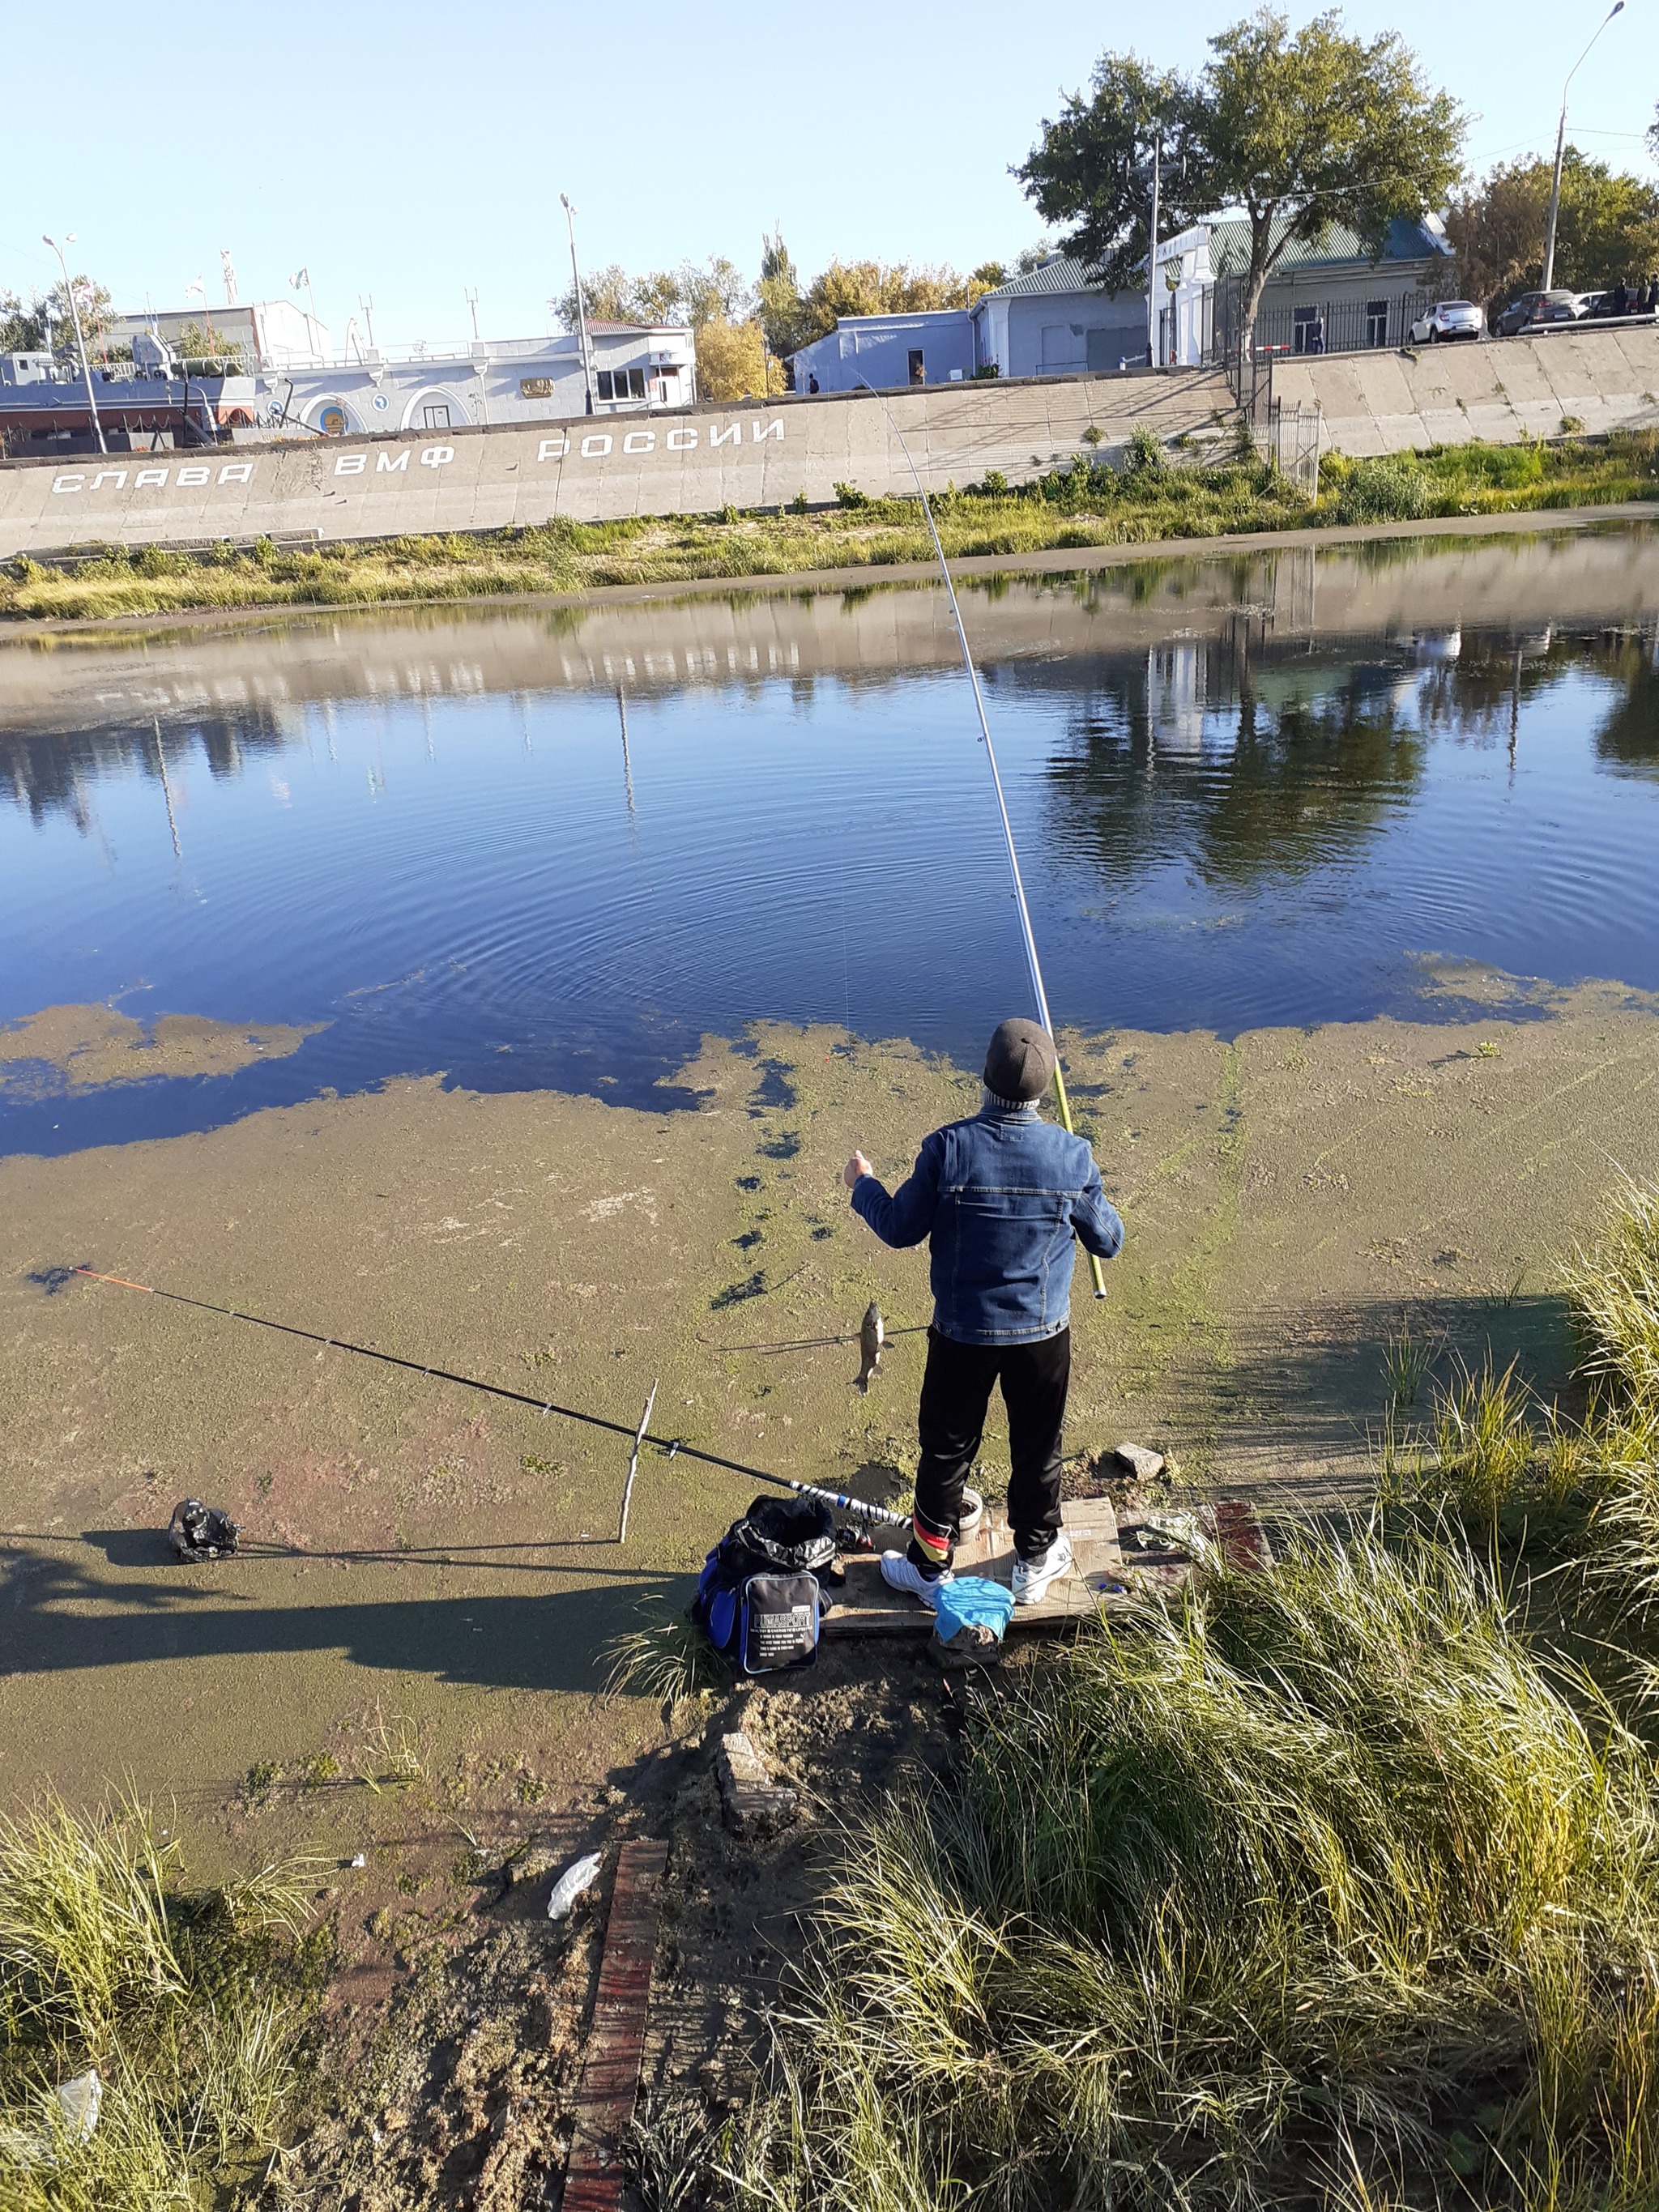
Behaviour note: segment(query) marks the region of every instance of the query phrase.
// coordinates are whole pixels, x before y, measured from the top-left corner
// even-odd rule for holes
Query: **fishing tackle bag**
[[[836,1534],[829,1510],[816,1501],[758,1498],[705,1559],[691,1615],[717,1650],[747,1674],[808,1666],[816,1659],[822,1616],[834,1601],[826,1592],[845,1581],[837,1563]]]
[[[234,1553],[239,1547],[240,1526],[221,1510],[207,1507],[199,1500],[189,1498],[175,1505],[167,1532],[170,1545],[177,1559],[212,1560]]]

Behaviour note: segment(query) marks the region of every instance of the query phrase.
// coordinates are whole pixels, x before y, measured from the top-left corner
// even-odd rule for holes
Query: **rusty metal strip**
[[[661,1884],[669,1848],[664,1841],[629,1842],[620,1852],[575,2114],[562,2212],[621,2212],[625,2177],[619,2150],[634,2110],[643,2056],[646,2024],[658,1929]]]
[[[1247,1501],[1237,1499],[1217,1502],[1212,1509],[1218,1546],[1228,1565],[1244,1571],[1264,1572],[1273,1565],[1271,1547],[1252,1505]]]

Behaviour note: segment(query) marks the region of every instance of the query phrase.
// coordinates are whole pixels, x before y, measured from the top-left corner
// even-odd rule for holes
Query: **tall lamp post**
[[[1624,9],[1626,0],[1614,0],[1614,3],[1598,27],[1564,82],[1547,224],[1542,285],[1545,293],[1553,289],[1559,202],[1563,172],[1568,90],[1574,76],[1605,29]]]
[[[77,303],[62,245],[48,234],[43,234],[43,241],[57,253],[63,273],[65,294],[69,302],[93,427],[100,453],[106,454],[108,450],[97,406]],[[76,243],[76,233],[64,234],[64,243]]]
[[[586,412],[591,416],[594,411],[594,387],[582,292],[580,283],[574,228],[574,206],[562,191],[559,199],[567,215],[578,317],[579,339],[586,390]]]

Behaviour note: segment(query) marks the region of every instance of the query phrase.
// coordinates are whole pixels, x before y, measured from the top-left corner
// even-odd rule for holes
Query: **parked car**
[[[1578,295],[1578,308],[1580,319],[1608,315],[1613,312],[1613,295],[1610,289],[1604,289]]]
[[[1436,303],[1411,326],[1411,338],[1416,343],[1433,343],[1457,338],[1480,339],[1485,332],[1484,315],[1478,306],[1465,301],[1443,301]]]
[[[1579,295],[1566,290],[1524,293],[1508,305],[1497,318],[1494,327],[1498,335],[1509,337],[1540,324],[1560,323],[1578,319],[1583,312]]]
[[[1508,304],[1494,319],[1493,327],[1495,334],[1500,337],[1510,337],[1516,334],[1531,320],[1535,305],[1543,295],[1535,290],[1522,294]]]

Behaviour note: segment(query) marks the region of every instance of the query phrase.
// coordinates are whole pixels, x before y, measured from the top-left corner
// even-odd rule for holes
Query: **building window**
[[[599,370],[597,374],[598,397],[602,400],[623,401],[630,398],[644,399],[647,397],[647,374],[645,368],[618,368],[614,370]]]
[[[553,396],[553,379],[540,377],[520,378],[520,384],[521,397],[526,399],[547,399]]]
[[[1388,303],[1385,299],[1367,301],[1365,310],[1366,343],[1369,348],[1376,349],[1385,348],[1387,344]]]
[[[445,429],[451,427],[451,413],[449,406],[443,403],[428,403],[424,404],[422,411],[423,427],[428,430]]]
[[[926,380],[925,362],[922,349],[908,349],[908,380],[911,385],[923,385]]]

